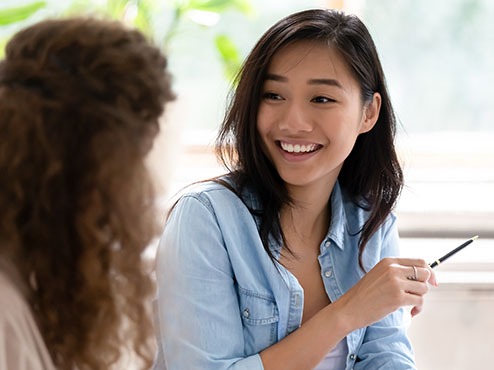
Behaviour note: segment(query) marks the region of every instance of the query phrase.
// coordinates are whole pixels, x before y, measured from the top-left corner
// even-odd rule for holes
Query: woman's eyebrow
[[[277,74],[269,73],[268,73],[265,78],[265,80],[268,80],[280,82],[287,82],[288,80],[289,79],[285,77]]]
[[[314,78],[308,80],[308,84],[311,85],[324,85],[333,86],[337,87],[342,88],[341,84],[338,80],[334,79],[326,78]],[[269,80],[279,82],[287,82],[288,78],[285,77],[277,74],[269,73],[266,76],[265,81]]]
[[[340,82],[338,80],[334,79],[321,78],[318,78],[314,79],[310,79],[308,80],[308,84],[313,85],[322,85],[335,86],[341,88],[342,88],[342,86]]]

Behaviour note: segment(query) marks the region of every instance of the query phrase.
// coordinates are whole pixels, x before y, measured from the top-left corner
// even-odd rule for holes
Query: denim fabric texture
[[[156,303],[156,322],[158,334],[158,353],[154,366],[154,370],[241,370],[263,370],[259,352],[300,328],[303,313],[304,292],[294,275],[277,262],[270,259],[261,242],[258,231],[258,222],[249,209],[259,210],[260,205],[254,193],[247,190],[242,194],[243,201],[230,190],[215,182],[205,182],[188,187],[173,210],[165,226],[157,251],[157,271],[158,293]],[[320,246],[319,262],[326,293],[331,301],[336,301],[366,273],[358,266],[358,251],[359,231],[367,217],[367,212],[348,199],[337,182],[331,196],[332,221],[326,236]],[[415,369],[412,347],[406,335],[406,311],[399,309],[373,325],[351,332],[346,338],[349,351],[345,369],[387,370]],[[367,271],[385,256],[399,256],[395,215],[391,215],[370,240],[363,255],[364,266]],[[281,246],[274,242],[269,246],[275,256],[279,256]]]

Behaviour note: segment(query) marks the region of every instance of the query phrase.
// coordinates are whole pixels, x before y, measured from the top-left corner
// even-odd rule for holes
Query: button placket
[[[301,297],[299,293],[295,293],[294,296],[294,305],[295,307],[299,307],[301,303]]]

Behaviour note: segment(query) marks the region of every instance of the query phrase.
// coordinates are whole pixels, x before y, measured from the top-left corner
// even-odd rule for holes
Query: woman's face
[[[300,41],[285,47],[275,54],[270,64],[262,91],[257,120],[257,128],[266,153],[273,163],[282,179],[290,186],[331,185],[336,181],[344,161],[352,150],[358,135],[371,129],[377,119],[380,106],[380,96],[376,93],[370,103],[363,105],[359,85],[352,75],[344,60],[336,50],[320,42],[310,42]]]

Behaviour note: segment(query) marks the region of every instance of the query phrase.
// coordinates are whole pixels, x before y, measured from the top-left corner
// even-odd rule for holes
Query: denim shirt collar
[[[325,245],[330,245],[326,242],[332,241],[335,246],[342,250],[345,250],[344,241],[344,235],[347,229],[347,218],[344,205],[345,201],[341,187],[337,181],[334,186],[330,199],[331,205],[331,222],[327,233],[321,244],[323,249]],[[254,212],[262,210],[262,204],[252,189],[244,189],[242,196],[244,202]],[[270,244],[270,250],[274,257],[278,259],[281,251],[281,246],[271,237]],[[258,228],[260,225],[260,217],[255,217]]]
[[[327,234],[322,244],[325,245],[329,238],[332,240],[335,246],[344,251],[344,235],[347,229],[347,219],[345,210],[344,205],[344,201],[343,197],[342,190],[338,182],[336,182],[332,192],[330,200],[331,202],[331,221],[329,229]]]

